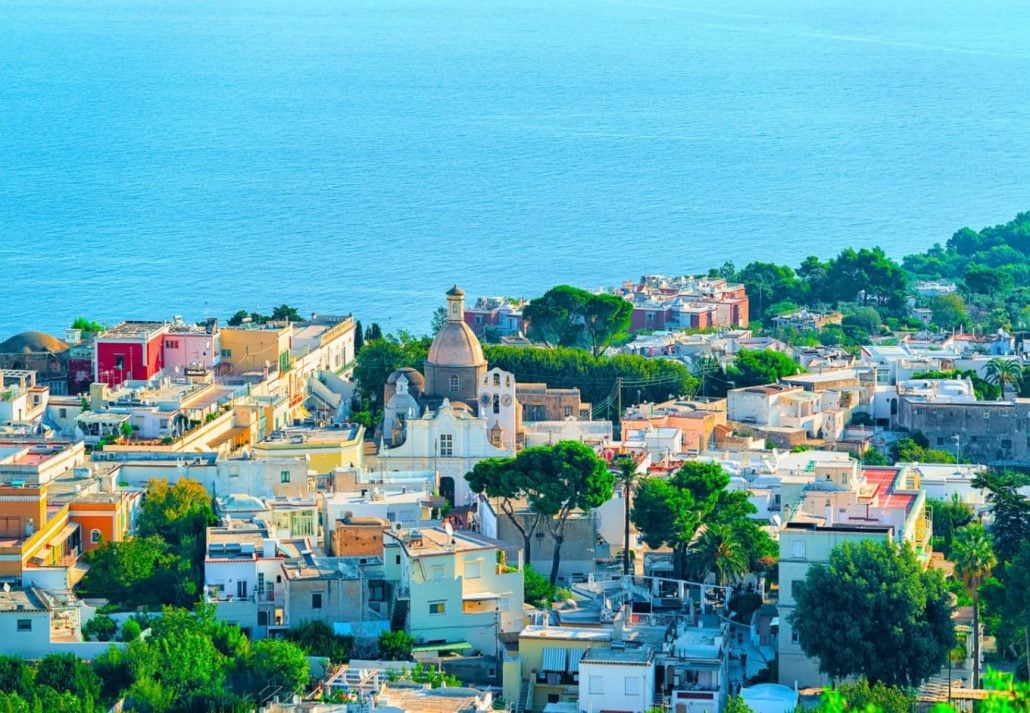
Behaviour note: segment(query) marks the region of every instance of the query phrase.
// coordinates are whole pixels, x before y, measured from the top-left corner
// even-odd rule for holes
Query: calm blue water
[[[731,260],[797,261],[809,254],[831,255],[842,247],[880,244],[897,256],[945,239],[959,226],[999,223],[1030,207],[1030,3],[1014,0],[899,2],[892,0],[662,0],[631,2],[608,0],[218,0],[3,0],[0,11],[0,337],[29,328],[59,331],[78,313],[102,319],[226,316],[241,306],[266,310],[285,301],[307,310],[348,311],[391,328],[425,329],[443,291],[457,281],[471,294],[537,294],[559,281],[594,287],[647,272],[690,272]]]

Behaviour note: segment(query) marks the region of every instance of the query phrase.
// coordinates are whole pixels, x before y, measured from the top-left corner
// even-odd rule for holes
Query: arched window
[[[102,532],[98,529],[92,529],[90,533],[90,542],[93,544],[99,544],[102,540]]]
[[[500,374],[496,372],[493,376],[493,380],[494,386],[500,386],[501,381],[500,378]]]
[[[455,375],[451,375],[449,378],[449,388],[451,393],[458,393],[460,389],[460,383],[459,376]]]

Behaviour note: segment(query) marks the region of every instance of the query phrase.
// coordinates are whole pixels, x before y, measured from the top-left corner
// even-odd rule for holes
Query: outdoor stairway
[[[515,709],[515,713],[524,713],[527,707],[530,690],[530,681],[526,678],[523,683],[519,699]]]
[[[396,631],[405,629],[406,625],[409,605],[408,599],[396,599],[391,618],[391,629]]]

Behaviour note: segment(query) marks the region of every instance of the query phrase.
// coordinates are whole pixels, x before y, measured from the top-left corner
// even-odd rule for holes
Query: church
[[[384,389],[384,416],[378,432],[378,468],[385,471],[409,471],[428,470],[438,472],[439,493],[457,507],[470,505],[474,498],[464,477],[478,462],[486,458],[514,456],[518,447],[522,425],[522,407],[518,400],[514,375],[501,369],[489,369],[479,340],[464,319],[464,292],[456,285],[447,292],[447,319],[435,336],[421,372],[410,368],[397,370],[389,376]]]

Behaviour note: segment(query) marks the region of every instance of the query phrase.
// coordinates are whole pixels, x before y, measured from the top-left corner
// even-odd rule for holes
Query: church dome
[[[28,331],[13,336],[0,344],[0,353],[7,354],[18,354],[45,353],[50,352],[57,353],[66,351],[69,347],[66,343],[48,334],[37,331]]]
[[[469,326],[462,321],[448,321],[439,330],[429,350],[427,361],[435,366],[446,366],[461,367],[478,366],[485,363],[484,355],[479,341]]]

